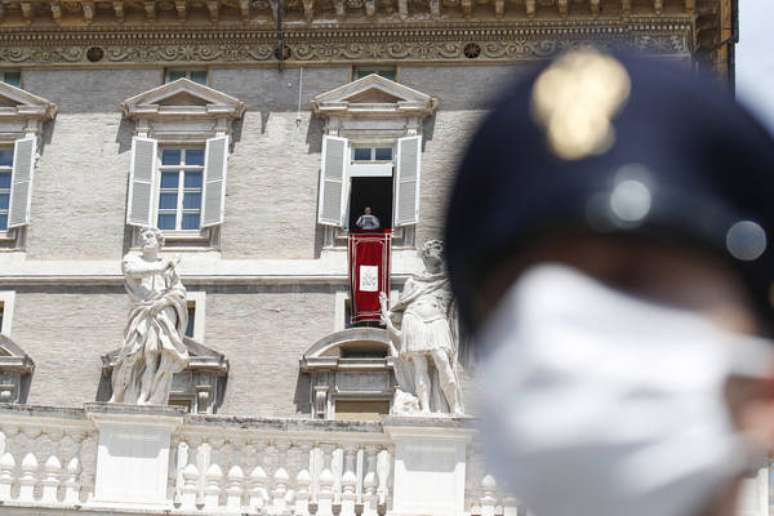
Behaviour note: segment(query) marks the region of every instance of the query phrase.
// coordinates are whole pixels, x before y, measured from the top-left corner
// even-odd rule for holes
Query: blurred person
[[[373,215],[371,207],[367,206],[364,209],[364,213],[360,215],[356,221],[356,225],[359,229],[366,230],[375,230],[379,229],[381,225],[379,219],[374,215]]]
[[[774,442],[774,346],[772,340],[774,257],[770,235],[774,224],[774,143],[759,123],[707,80],[702,81],[686,70],[652,58],[614,57],[589,48],[568,53],[513,82],[475,133],[459,169],[449,204],[445,229],[450,280],[463,322],[483,357],[479,372],[482,439],[498,482],[540,516],[733,516],[743,475],[764,465]]]

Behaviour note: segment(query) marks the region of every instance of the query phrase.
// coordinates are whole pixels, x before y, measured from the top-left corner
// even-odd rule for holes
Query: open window
[[[313,105],[316,113],[326,119],[326,133],[323,137],[320,176],[318,223],[327,227],[326,245],[343,245],[348,231],[360,229],[392,229],[394,233],[393,244],[413,245],[413,229],[420,219],[421,150],[422,146],[421,120],[432,113],[437,103],[432,97],[375,74],[372,74],[314,98]],[[360,222],[368,222],[365,227]]]
[[[242,116],[245,108],[243,102],[186,78],[179,79],[126,100],[122,105],[125,115],[135,122],[136,135],[133,139],[127,211],[127,225],[137,228],[149,225],[156,226],[164,232],[166,247],[176,247],[209,249],[217,245],[220,227],[224,221],[225,197],[232,121]],[[134,230],[134,240],[137,244],[138,231]]]

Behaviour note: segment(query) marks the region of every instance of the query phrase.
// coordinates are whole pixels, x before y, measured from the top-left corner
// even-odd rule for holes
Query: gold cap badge
[[[537,122],[545,129],[549,146],[558,157],[567,160],[575,160],[606,152],[615,141],[615,131],[610,121],[622,107],[630,93],[631,83],[625,67],[614,58],[591,48],[585,48],[567,53],[560,57],[539,76],[534,85],[532,96],[532,111]]]

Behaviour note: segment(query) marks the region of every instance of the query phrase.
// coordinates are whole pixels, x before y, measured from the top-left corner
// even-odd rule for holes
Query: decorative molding
[[[505,62],[547,58],[565,49],[593,43],[608,48],[635,48],[659,54],[686,56],[694,51],[695,17],[682,15],[672,17],[586,18],[581,20],[569,18],[553,21],[528,20],[503,22],[484,22],[472,20],[461,23],[386,24],[375,27],[349,27],[323,26],[312,28],[286,28],[285,44],[290,53],[285,62],[291,66],[309,63],[448,62]],[[17,66],[50,65],[114,66],[119,65],[167,65],[176,64],[199,65],[216,64],[275,65],[276,31],[235,27],[231,30],[184,30],[179,27],[151,28],[147,25],[107,29],[6,29],[0,31],[0,64]]]
[[[237,99],[218,91],[185,78],[177,80],[152,89],[125,100],[121,105],[123,113],[127,118],[136,122],[135,131],[139,134],[151,135],[161,140],[168,139],[199,140],[230,132],[232,120],[240,118],[246,109],[245,104]]]
[[[13,140],[28,135],[33,135],[40,132],[44,122],[54,118],[57,110],[56,105],[48,100],[6,83],[0,82],[0,133],[4,133],[2,140]]]
[[[413,116],[423,118],[432,114],[438,104],[437,99],[391,80],[375,74],[367,76],[316,96],[312,101],[312,106],[315,114],[323,116],[376,117],[380,118],[392,116],[408,117]]]

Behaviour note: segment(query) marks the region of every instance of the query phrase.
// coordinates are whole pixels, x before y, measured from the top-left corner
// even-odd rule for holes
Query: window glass
[[[4,148],[6,149],[0,149],[0,167],[11,167],[13,159],[13,149]]]
[[[7,231],[8,215],[8,211],[10,200],[10,195],[12,178],[13,148],[0,148],[0,231]]]
[[[21,86],[21,71],[6,71],[2,73],[2,81],[10,85],[20,88]]]
[[[161,193],[160,196],[159,209],[171,209],[173,210],[177,208],[177,192],[173,193]]]
[[[189,149],[186,153],[186,164],[190,165],[203,166],[204,164],[204,149]]]
[[[181,78],[185,78],[186,76],[186,72],[182,70],[169,70],[167,76],[167,82],[172,82]]]
[[[201,70],[199,71],[191,71],[190,75],[190,79],[194,82],[204,85],[207,85],[208,74],[206,70]]]
[[[203,169],[203,162],[204,150],[200,148],[166,148],[161,150],[161,170],[160,189],[158,207],[158,228],[165,230],[198,230],[200,226],[200,214],[202,201]]]
[[[197,70],[175,69],[170,69],[166,71],[165,78],[165,82],[169,83],[182,78],[186,78],[194,82],[204,85],[206,85],[208,81],[208,70]]]
[[[199,229],[200,221],[200,216],[198,212],[196,213],[188,213],[184,214],[182,224],[182,230],[194,230]]]
[[[178,188],[179,172],[163,172],[161,175],[161,189],[168,188]]]
[[[185,335],[193,339],[194,334],[195,316],[195,303],[190,303],[189,301],[187,308],[188,318],[187,325],[185,331]]]
[[[175,214],[159,214],[158,219],[158,225],[159,229],[164,230],[175,230],[176,216]]]
[[[386,148],[378,147],[380,148],[375,148],[374,155],[375,160],[380,161],[392,161],[392,148]]]
[[[182,154],[182,150],[172,149],[166,149],[162,151],[162,165],[176,165],[180,164]]]
[[[371,161],[371,153],[372,149],[365,147],[357,147],[353,149],[353,159],[356,161]]]
[[[353,67],[353,80],[357,80],[372,74],[376,74],[388,79],[395,81],[397,76],[397,66],[383,65],[381,66],[359,66]]]
[[[184,184],[186,189],[193,188],[201,188],[202,184],[202,172],[189,170],[185,172]]]

